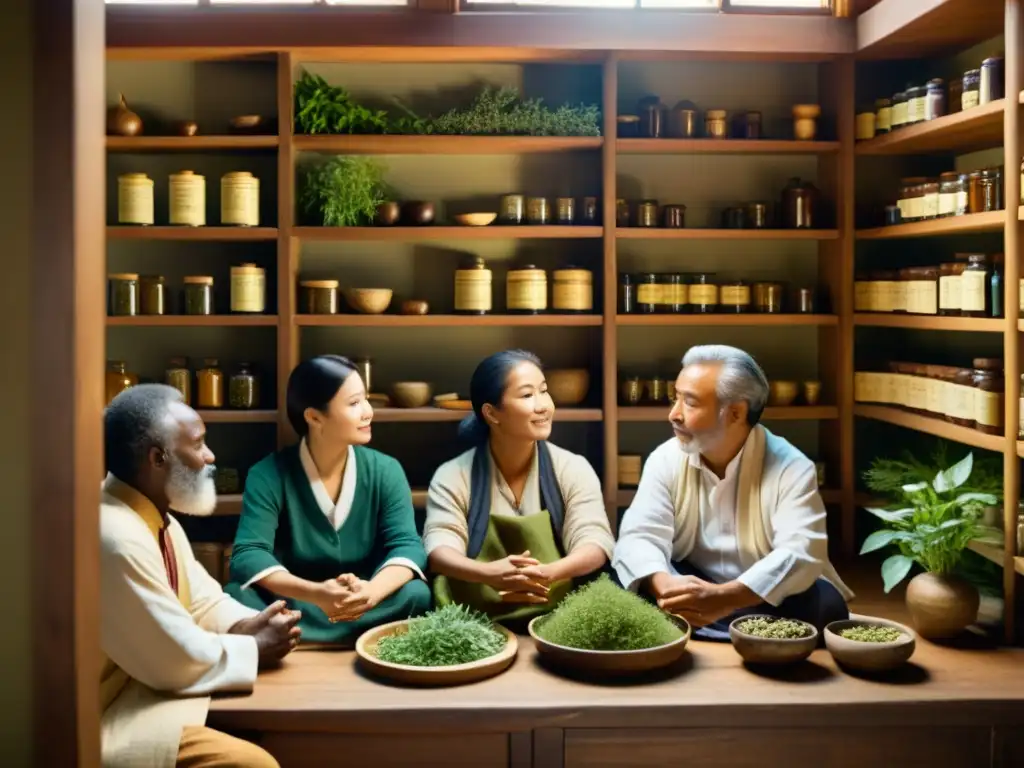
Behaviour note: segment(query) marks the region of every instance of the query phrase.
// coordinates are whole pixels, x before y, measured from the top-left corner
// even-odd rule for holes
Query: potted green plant
[[[955,636],[976,619],[979,605],[979,590],[958,573],[965,551],[972,541],[1003,545],[1002,532],[980,522],[985,508],[1000,502],[996,476],[984,471],[971,479],[975,464],[973,452],[964,459],[931,475],[928,467],[914,460],[904,461],[888,459],[876,460],[864,479],[872,491],[895,494],[898,498],[894,509],[872,508],[867,509],[887,525],[866,538],[861,555],[894,545],[898,550],[883,562],[881,568],[885,592],[889,592],[905,578],[916,563],[924,570],[912,578],[907,587],[906,603],[916,629],[923,637],[937,639]]]

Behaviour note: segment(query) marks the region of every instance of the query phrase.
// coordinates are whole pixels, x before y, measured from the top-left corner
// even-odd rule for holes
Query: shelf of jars
[[[106,236],[108,240],[196,241],[240,242],[253,241],[275,241],[278,236],[278,229],[274,227],[240,227],[218,226],[189,227],[185,226],[147,226],[115,225],[106,227]]]
[[[822,314],[766,314],[749,312],[733,314],[721,313],[693,314],[620,314],[616,316],[616,323],[621,326],[750,326],[756,327],[776,326],[834,326],[838,324],[838,316]]]
[[[586,314],[533,314],[527,315],[505,314],[469,315],[436,314],[384,315],[357,315],[341,314],[331,315],[301,314],[296,316],[296,325],[310,327],[384,327],[407,328],[464,327],[589,327],[603,325],[602,315]]]
[[[981,318],[950,316],[870,313],[862,312],[854,314],[854,325],[860,327],[882,327],[921,330],[942,331],[1002,333],[1005,328],[1005,321],[1001,318]]]
[[[1000,99],[968,109],[926,120],[858,141],[855,148],[856,155],[866,156],[929,154],[929,153],[954,152],[962,154],[1002,145],[1003,139],[1003,119],[1006,100]]]
[[[830,154],[838,152],[840,145],[837,141],[806,141],[775,139],[718,139],[696,138],[618,138],[616,142],[616,151],[621,154]]]
[[[204,316],[172,315],[107,316],[107,325],[111,327],[256,327],[275,326],[278,322],[278,317],[274,315],[208,315]]]
[[[1000,453],[1004,452],[1005,440],[1000,436],[984,434],[973,429],[956,425],[935,417],[919,415],[888,406],[858,404],[854,406],[854,416],[880,421],[967,445]]]
[[[816,405],[794,405],[796,406],[778,407],[769,406],[765,410],[762,418],[767,421],[822,420],[828,420],[839,419],[839,407]],[[667,421],[670,403],[660,406],[620,406],[617,411],[618,421],[637,423],[644,422],[660,422]]]
[[[647,239],[659,240],[666,239],[737,240],[792,240],[815,241],[834,240],[838,238],[838,230],[822,229],[775,229],[761,228],[753,229],[687,228],[662,228],[618,227],[615,231],[615,238],[624,240]]]
[[[407,154],[421,155],[524,154],[598,150],[604,145],[604,139],[600,136],[490,136],[414,135],[297,135],[292,138],[295,150],[321,153],[398,155]]]
[[[1000,210],[986,212],[943,217],[857,230],[856,238],[860,240],[874,240],[981,233],[1002,231],[1005,223],[1006,213]]]
[[[293,228],[292,234],[300,240],[326,242],[369,241],[393,241],[408,242],[450,240],[533,239],[595,239],[603,237],[603,229],[599,226],[571,225],[492,225],[482,226],[451,226],[441,225],[377,227],[321,227],[301,226]]]
[[[276,149],[279,145],[279,137],[275,135],[205,135],[183,136],[144,136],[106,136],[106,147],[108,152],[131,153],[170,152],[182,152],[239,151]]]

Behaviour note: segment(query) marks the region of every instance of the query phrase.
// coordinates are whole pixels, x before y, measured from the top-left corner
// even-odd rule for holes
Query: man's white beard
[[[707,450],[714,447],[721,439],[725,431],[725,427],[721,415],[715,427],[698,434],[691,433],[689,441],[684,441],[676,437],[683,451],[688,455],[697,456],[705,454]]]
[[[209,516],[215,511],[217,500],[216,486],[214,481],[215,467],[207,466],[197,471],[188,467],[171,453],[169,475],[166,490],[170,508],[174,511],[187,515],[201,517]]]

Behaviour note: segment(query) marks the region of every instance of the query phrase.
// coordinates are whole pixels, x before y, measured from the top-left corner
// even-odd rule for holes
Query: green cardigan
[[[415,527],[410,486],[401,465],[393,458],[369,448],[354,447],[357,481],[351,512],[337,532],[318,505],[300,459],[297,445],[266,457],[249,471],[244,490],[242,510],[231,557],[230,578],[233,585],[242,585],[267,568],[282,565],[295,576],[312,581],[323,581],[348,572],[368,581],[390,558],[405,557],[425,571],[427,556]]]

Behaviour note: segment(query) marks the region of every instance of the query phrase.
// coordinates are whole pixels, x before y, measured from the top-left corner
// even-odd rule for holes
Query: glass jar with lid
[[[109,296],[108,303],[108,314],[112,316],[135,316],[139,314],[140,304],[140,284],[139,275],[135,273],[117,273],[108,275]]]
[[[647,228],[655,228],[659,226],[659,209],[658,200],[641,200],[637,205],[635,217],[635,226]]]
[[[224,381],[223,374],[219,367],[219,361],[215,358],[206,358],[203,364],[203,368],[197,371],[196,378],[197,387],[196,400],[198,409],[218,409],[224,406]]]
[[[705,134],[706,138],[723,139],[727,138],[727,110],[714,109],[706,111],[705,118]]]
[[[922,197],[923,193],[922,185],[925,179],[921,177],[909,177],[901,180],[900,185],[900,194],[897,202],[903,222],[917,221],[921,218],[923,203]]]
[[[721,311],[725,313],[740,314],[751,312],[752,304],[752,293],[750,284],[744,281],[727,281],[721,285],[719,293],[719,300]]]
[[[699,314],[713,313],[717,310],[719,302],[719,288],[716,282],[714,273],[698,273],[693,275],[688,289],[689,295],[689,307],[691,312]]]
[[[338,314],[338,298],[339,280],[305,280],[300,282],[301,296],[301,312],[305,314]]]
[[[933,120],[946,114],[945,97],[945,85],[942,79],[936,78],[928,81],[926,88],[925,109],[925,115],[924,119],[928,121]]]
[[[138,384],[138,375],[127,371],[127,367],[125,361],[108,361],[108,365],[105,377],[105,388],[106,404],[108,404],[120,393],[129,388]]]
[[[779,314],[783,312],[784,304],[784,287],[782,283],[774,282],[759,282],[754,284],[754,305],[757,312],[765,314]]]
[[[946,102],[947,113],[952,114],[959,113],[962,109],[962,99],[963,81],[962,77],[952,77],[948,84],[948,94]]]
[[[919,207],[920,219],[933,219],[938,217],[939,211],[939,191],[940,187],[937,179],[930,178],[926,178],[921,180],[920,189],[921,195],[919,199]]]
[[[685,312],[687,299],[686,291],[687,287],[683,281],[682,275],[678,273],[663,273],[657,275],[658,297],[657,311],[662,313],[675,314]]]
[[[189,315],[210,315],[214,314],[213,277],[209,276],[193,276],[183,277],[184,291],[184,314]]]
[[[971,317],[988,317],[990,312],[989,301],[989,277],[991,270],[990,258],[985,254],[972,253],[968,255],[967,264],[960,278],[961,290],[962,316]]]
[[[901,270],[901,280],[904,284],[906,293],[906,310],[908,314],[934,315],[938,314],[938,287],[939,271],[937,267],[914,267]]]
[[[242,362],[231,376],[229,380],[229,403],[231,408],[238,409],[254,409],[258,407],[260,395],[259,379],[253,371],[251,363]]]
[[[961,106],[962,110],[967,110],[978,106],[980,102],[980,69],[972,69],[964,72],[962,80]]]
[[[660,297],[661,287],[658,283],[657,275],[653,273],[642,273],[635,276],[637,289],[636,295],[637,311],[642,314],[653,314],[660,310],[661,301]]]
[[[907,96],[906,92],[898,92],[892,96],[891,117],[891,130],[895,130],[907,124],[907,113],[908,109]]]
[[[979,79],[979,104],[986,104],[1004,98],[1004,59],[1000,56],[993,56],[982,61]]]
[[[188,366],[188,358],[184,357],[176,357],[170,359],[168,367],[165,372],[165,383],[181,392],[183,400],[187,405],[192,405],[192,377],[191,372]]]
[[[966,261],[959,261],[943,263],[940,268],[939,284],[938,314],[945,316],[960,316],[962,311],[962,304],[960,278],[966,266]]]
[[[974,412],[975,429],[990,435],[1002,435],[1004,431],[1004,379],[1003,360],[996,358],[975,358],[973,362]]]
[[[1003,186],[1002,167],[997,166],[981,170],[980,183],[982,199],[983,212],[1003,210]]]
[[[962,189],[962,185],[960,181],[960,176],[955,172],[946,172],[939,175],[939,190],[938,217],[946,217],[956,215],[958,197]]]
[[[976,427],[975,414],[974,375],[973,368],[954,368],[949,382],[947,386],[947,417],[950,422],[960,426],[971,428]]]
[[[908,310],[908,302],[909,278],[904,270],[893,270],[886,273],[891,283],[891,311],[897,313],[906,313]]]
[[[890,132],[892,128],[892,100],[887,98],[881,98],[875,101],[875,130],[877,134],[886,134]]]
[[[908,116],[907,125],[913,125],[925,121],[927,89],[925,86],[916,86],[911,88],[907,91],[908,107]]]

